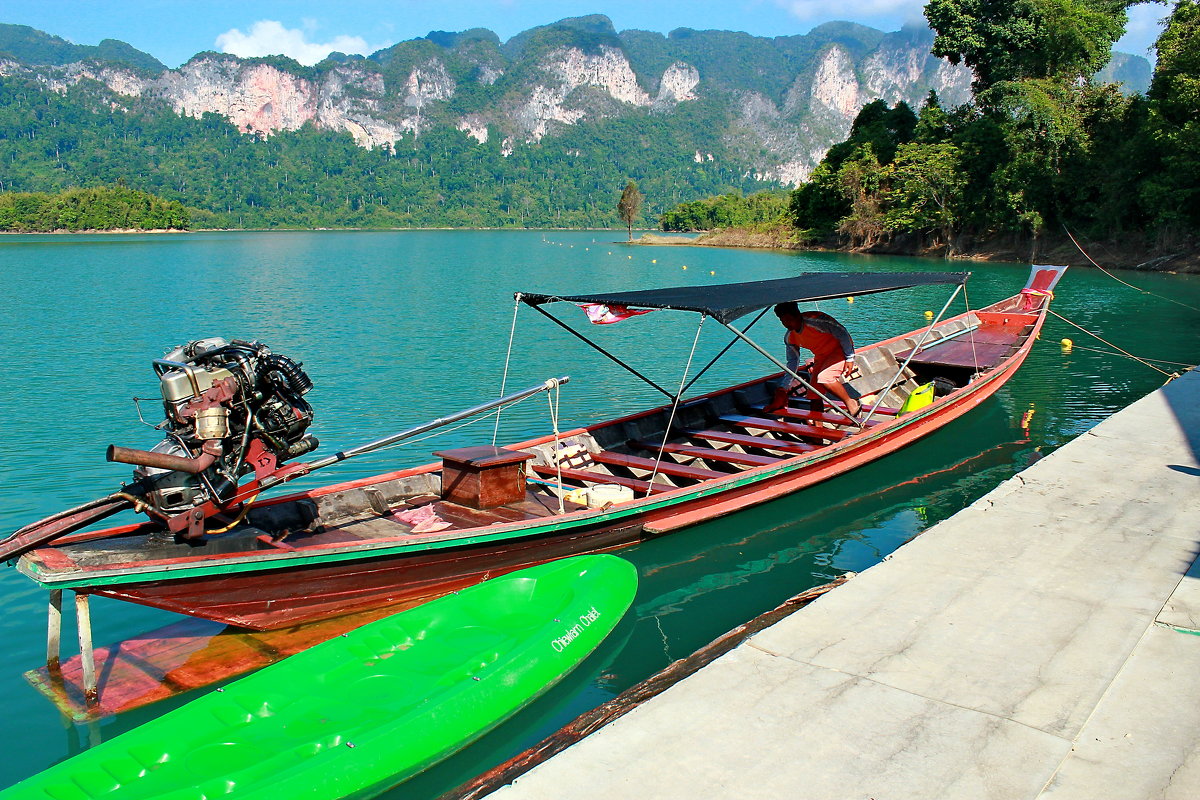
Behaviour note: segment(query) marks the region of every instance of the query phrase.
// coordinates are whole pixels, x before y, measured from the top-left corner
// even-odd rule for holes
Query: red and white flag
[[[634,310],[622,305],[613,304],[613,305],[585,303],[579,305],[585,312],[589,320],[594,324],[610,324],[619,322],[634,316],[649,313],[655,309]]]

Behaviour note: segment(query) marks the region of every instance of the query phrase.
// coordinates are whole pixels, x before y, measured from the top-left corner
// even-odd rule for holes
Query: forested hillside
[[[86,48],[22,26],[0,26],[0,191],[47,192],[121,182],[188,207],[194,227],[610,226],[616,223],[614,208],[622,186],[634,179],[646,196],[641,222],[650,222],[679,202],[709,195],[740,194],[789,186],[808,175],[830,144],[844,137],[859,107],[874,98],[915,102],[932,88],[965,99],[969,72],[928,54],[933,34],[923,27],[888,33],[849,23],[829,23],[803,35],[765,38],[723,31],[617,32],[603,15],[558,21],[502,42],[491,31],[436,32],[363,58],[336,55],[311,68],[284,58],[248,59],[203,52],[176,71],[117,41]]]
[[[808,242],[856,249],[956,253],[1007,236],[1021,257],[1034,258],[1040,244],[1079,238],[1129,253],[1122,261],[1167,263],[1193,255],[1200,227],[1200,2],[1178,0],[1157,43],[1158,59],[1148,94],[1126,95],[1094,75],[1125,28],[1125,4],[1090,0],[1052,14],[1041,4],[994,5],[986,14],[968,0],[930,0],[924,12],[937,33],[932,52],[973,68],[973,101],[957,107],[944,107],[932,92],[916,113],[907,103],[871,102],[857,115],[848,138],[830,149],[809,179],[791,195],[791,221]],[[675,227],[683,206],[661,218],[664,229]]]

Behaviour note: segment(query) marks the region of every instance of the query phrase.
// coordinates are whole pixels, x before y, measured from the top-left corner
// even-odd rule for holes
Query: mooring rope
[[[1093,332],[1059,314],[1051,309],[1048,309],[1049,313],[1078,329],[1092,336],[1127,357],[1161,373],[1171,379],[1179,376],[1179,373],[1173,373],[1163,370],[1144,359],[1126,351]]]
[[[974,331],[970,331],[969,337],[972,349],[973,362],[976,374],[980,373],[979,360],[977,354]],[[966,322],[970,326],[970,318],[971,308],[965,282],[963,285],[964,305],[965,303],[967,317]]]
[[[1195,369],[1197,365],[1157,358],[1145,358],[1146,361],[1173,366],[1183,367],[1187,370]],[[1125,357],[1118,353],[1112,352],[1111,350],[1082,346],[1083,345],[1072,344],[1071,349],[1076,350],[1080,350],[1118,357]]]
[[[1099,264],[1086,252],[1064,224],[1064,231],[1086,259],[1094,266],[1106,275],[1120,283],[1143,294],[1149,295],[1168,302],[1174,303],[1191,310],[1200,312],[1200,308],[1195,307],[1177,300],[1157,294],[1133,285],[1121,279],[1114,275]]]
[[[559,387],[556,382],[554,398],[551,398],[550,393],[546,394],[548,400],[554,438],[554,458],[557,481],[560,487],[563,485],[562,474],[562,455],[560,451],[559,406]],[[558,500],[560,514],[565,514],[565,492],[556,493]]]

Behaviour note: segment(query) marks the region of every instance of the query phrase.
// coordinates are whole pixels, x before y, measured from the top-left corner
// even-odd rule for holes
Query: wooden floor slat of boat
[[[531,465],[531,469],[541,476],[548,478],[557,478],[560,472],[563,479],[589,484],[614,484],[628,487],[644,494],[648,491],[656,493],[669,491],[677,487],[656,483],[652,486],[648,481],[643,480],[573,468],[563,468],[559,470],[554,467],[543,465]]]
[[[630,469],[636,469],[700,481],[704,481],[726,477],[726,473],[690,466],[682,465],[668,460],[656,461],[656,459],[630,455],[608,451],[600,451],[591,454],[593,461],[610,466],[618,466]]]
[[[779,440],[770,437],[726,431],[698,429],[686,429],[685,433],[692,438],[707,441],[731,444],[768,450],[772,450],[796,455],[805,454],[817,449],[817,445],[799,442]]]
[[[742,466],[761,466],[776,463],[783,459],[775,456],[753,454],[721,449],[676,443],[669,443],[665,445],[648,441],[634,442],[639,447],[655,452],[661,448],[664,452],[698,458],[708,461],[717,461]]]
[[[803,408],[792,406],[769,413],[765,411],[765,404],[754,404],[747,407],[758,413],[765,414],[769,416],[780,416],[795,420],[803,420],[811,422],[825,422],[833,424],[848,424],[847,418],[842,414],[835,412],[818,412]],[[867,425],[871,426],[882,424],[883,420],[872,419]]]
[[[765,430],[777,433],[783,433],[805,438],[812,438],[839,441],[846,436],[845,432],[840,430],[786,422],[781,422],[773,419],[734,414],[720,416],[720,420],[727,424],[747,428]]]

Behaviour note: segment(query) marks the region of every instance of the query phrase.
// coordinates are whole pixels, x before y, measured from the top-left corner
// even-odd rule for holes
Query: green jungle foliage
[[[0,191],[59,191],[74,187],[125,184],[189,207],[193,226],[204,228],[344,227],[534,227],[605,228],[618,223],[616,201],[627,181],[635,179],[648,200],[636,225],[689,196],[742,191],[760,185],[722,155],[713,162],[696,163],[691,155],[703,146],[696,133],[724,123],[725,108],[703,102],[691,103],[671,119],[648,112],[571,127],[559,136],[502,156],[497,135],[481,145],[458,130],[436,130],[398,141],[395,149],[362,150],[348,134],[303,128],[262,139],[242,132],[214,113],[193,120],[151,101],[139,101],[127,112],[109,105],[107,91],[97,84],[83,82],[61,95],[31,81],[0,77]]]
[[[185,229],[189,227],[189,215],[180,203],[161,199],[150,194],[120,186],[85,189],[71,189],[58,194],[9,192],[0,194],[0,230],[14,232],[34,232],[130,229],[140,230]]]
[[[783,192],[762,192],[751,195],[727,194],[681,204],[661,215],[659,221],[660,230],[678,232],[708,231],[720,228],[750,228],[774,226],[788,219],[789,195]]]
[[[76,45],[63,39],[27,26],[0,23],[0,55],[7,55],[27,64],[58,65],[87,60],[116,64],[154,73],[163,71],[166,67],[155,58],[121,41],[110,39],[103,39],[98,46]]]
[[[916,116],[906,104],[870,103],[861,110],[846,141],[832,147],[806,183],[791,193],[791,222],[809,238],[840,246],[870,248],[906,236],[919,243],[952,245],[956,235],[1016,234],[1027,236],[1066,229],[1098,239],[1150,233],[1164,244],[1200,230],[1200,1],[1178,0],[1158,43],[1158,63],[1148,95],[1124,96],[1115,85],[1087,81],[1124,28],[1126,3],[1097,0],[1024,0],[1014,3],[971,0],[931,0],[925,12],[938,33],[933,52],[973,66],[977,76],[974,101],[956,109],[943,109],[932,91]]]
[[[439,129],[398,141],[394,150],[359,148],[348,134],[306,128],[262,138],[240,132],[222,116],[182,117],[158,101],[132,100],[128,112],[112,106],[107,89],[86,81],[60,95],[31,80],[0,77],[0,191],[52,191],[119,183],[184,204],[195,227],[609,227],[619,224],[615,208],[622,186],[634,179],[648,199],[635,225],[657,217],[663,209],[690,197],[760,188],[743,163],[721,152],[713,162],[695,163],[693,153],[712,144],[700,141],[699,132],[726,125],[727,108],[717,103],[693,102],[670,117],[644,111],[617,118],[576,125],[536,146],[519,146],[506,158],[495,134],[483,146],[456,129]]]

